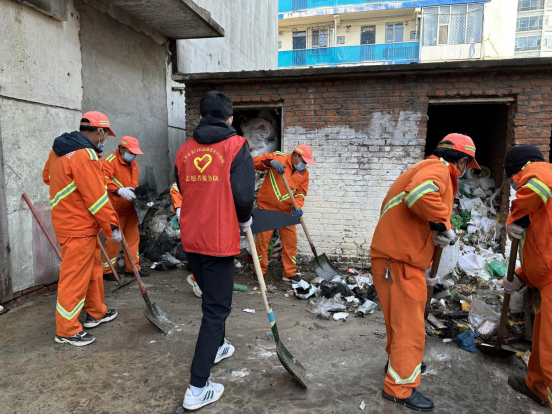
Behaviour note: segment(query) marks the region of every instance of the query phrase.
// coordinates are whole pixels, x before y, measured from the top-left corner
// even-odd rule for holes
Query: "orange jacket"
[[[52,150],[43,170],[43,180],[49,187],[52,224],[57,237],[81,237],[97,235],[101,231],[109,238],[112,234],[111,225],[119,226],[118,217],[109,200],[101,172],[98,156],[93,149],[87,148],[74,151],[59,157]]]
[[[457,192],[457,179],[460,173],[453,165],[435,156],[431,156],[410,168],[398,177],[389,190],[382,204],[380,219],[375,230],[371,246],[371,257],[389,259],[407,263],[420,269],[427,269],[430,265],[435,247],[433,240],[433,233],[428,222],[442,223],[448,231],[451,227],[450,218],[452,213],[454,198]]]
[[[170,193],[172,201],[173,207],[173,212],[176,213],[176,210],[181,207],[182,203],[182,196],[180,192],[177,183],[178,182],[174,182],[171,187]]]
[[[124,216],[133,214],[135,210],[134,202],[128,200],[123,197],[116,194],[117,190],[121,188],[128,187],[134,188],[138,186],[139,167],[135,160],[129,164],[122,159],[119,149],[114,152],[100,161],[107,186],[110,200],[118,215]]]
[[[520,256],[522,267],[522,273],[518,273],[528,285],[537,287],[539,289],[552,282],[552,165],[546,162],[533,162],[528,164],[513,178],[517,185],[516,197],[512,202],[510,215],[507,220],[508,225],[529,214],[530,224],[526,229],[521,243]]]
[[[291,155],[277,151],[272,153],[267,153],[253,158],[255,169],[262,171],[269,170],[261,186],[257,196],[257,201],[259,208],[264,209],[281,211],[286,213],[290,213],[293,206],[281,176],[274,169],[270,167],[270,160],[276,160],[282,162],[286,167],[284,174],[295,197],[295,201],[300,209],[303,207],[309,184],[309,173],[307,169],[300,171],[296,170],[292,173]]]

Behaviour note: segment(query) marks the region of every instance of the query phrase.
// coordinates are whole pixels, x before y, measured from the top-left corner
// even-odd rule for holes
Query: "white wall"
[[[482,41],[483,51],[483,59],[500,59],[513,58],[515,45],[515,37],[517,14],[518,0],[493,0],[485,4],[484,10],[483,43]]]
[[[198,5],[210,11],[212,16],[225,30],[225,38],[182,40],[178,40],[178,72],[185,73],[219,72],[249,70],[264,70],[277,68],[278,0],[195,0]]]

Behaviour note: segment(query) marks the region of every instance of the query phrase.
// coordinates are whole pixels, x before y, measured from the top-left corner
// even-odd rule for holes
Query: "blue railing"
[[[492,0],[278,0],[279,19],[283,18],[285,13],[323,8],[335,8],[347,6],[351,6],[352,12],[357,11],[367,11],[410,8],[428,6],[436,6],[444,4],[456,4],[480,2],[488,2]],[[326,14],[323,10],[315,14]],[[327,10],[327,12],[335,13],[335,10]]]
[[[302,50],[282,51],[278,52],[278,68],[306,66],[327,65],[334,66],[344,64],[366,62],[401,63],[418,62],[419,58],[419,42],[405,42],[399,43],[335,47]]]

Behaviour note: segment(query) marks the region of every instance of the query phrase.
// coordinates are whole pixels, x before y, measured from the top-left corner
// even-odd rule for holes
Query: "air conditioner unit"
[[[284,36],[284,32],[283,31],[279,31],[278,34],[280,36]]]
[[[278,49],[281,49],[282,45],[282,42],[280,41],[278,41]]]
[[[345,44],[345,36],[338,36],[337,39],[337,43],[340,44]]]

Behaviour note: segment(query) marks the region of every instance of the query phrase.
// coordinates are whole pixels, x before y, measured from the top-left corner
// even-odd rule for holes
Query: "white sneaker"
[[[192,274],[191,274],[187,276],[187,282],[192,286],[194,294],[198,297],[201,298],[202,296],[202,291],[196,281],[191,278],[194,275]]]
[[[190,388],[188,388],[184,396],[183,407],[188,410],[196,410],[211,403],[215,402],[220,399],[224,391],[224,385],[208,381],[202,392],[199,396],[194,396]]]
[[[232,356],[235,350],[235,348],[225,337],[223,345],[219,347],[214,363],[215,364],[226,358],[228,358]]]

